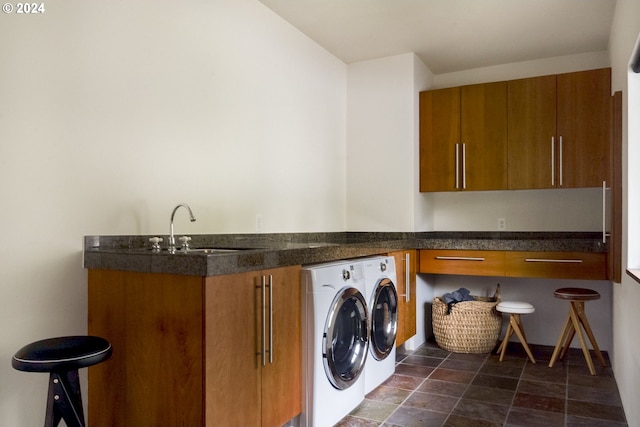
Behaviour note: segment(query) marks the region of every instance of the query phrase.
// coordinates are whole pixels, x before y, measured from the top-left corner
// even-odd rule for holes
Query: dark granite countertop
[[[210,276],[281,267],[292,265],[302,265],[375,255],[397,250],[416,249],[503,250],[509,251],[572,252],[607,252],[607,245],[602,243],[601,233],[592,232],[379,232],[338,232],[332,233],[221,234],[211,235],[192,235],[191,247],[228,249],[211,253],[199,251],[169,253],[166,249],[155,251],[150,250],[149,238],[155,236],[84,236],[84,267],[88,269],[102,269],[203,276]],[[158,236],[163,238],[166,247],[167,236]]]

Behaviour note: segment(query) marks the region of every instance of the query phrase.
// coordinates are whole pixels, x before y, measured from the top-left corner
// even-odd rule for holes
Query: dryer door
[[[398,303],[397,294],[393,282],[388,278],[384,278],[377,283],[371,304],[371,347],[374,358],[381,361],[387,357],[395,345],[395,341],[397,330],[397,317]]]
[[[336,296],[331,305],[325,325],[323,340],[323,358],[325,371],[329,380],[334,387],[340,390],[349,388],[358,378],[363,370],[368,350],[368,314],[365,300],[361,292],[354,288],[344,287]]]

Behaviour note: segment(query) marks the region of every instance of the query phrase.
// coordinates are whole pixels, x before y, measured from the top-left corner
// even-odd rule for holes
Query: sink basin
[[[194,253],[217,254],[237,252],[243,249],[220,248],[190,248],[186,253]],[[175,252],[181,252],[185,253],[185,252],[185,251],[178,250]]]
[[[174,254],[229,254],[241,251],[258,250],[261,248],[244,248],[222,247],[206,247],[202,248],[190,248],[186,251],[180,248],[176,248]],[[143,250],[147,251],[151,250],[157,253],[168,253],[168,248],[164,247],[159,250],[154,251],[154,250],[146,248]]]

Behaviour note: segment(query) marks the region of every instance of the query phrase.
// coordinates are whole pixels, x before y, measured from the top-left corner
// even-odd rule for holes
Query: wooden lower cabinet
[[[206,403],[205,412],[206,426],[280,426],[301,412],[301,349],[301,303],[300,266],[207,278],[205,295],[206,313],[215,313],[216,322],[207,322],[205,330],[206,373],[205,377]]]
[[[416,284],[417,262],[418,250],[408,250],[404,251],[398,251],[388,254],[394,257],[396,269],[396,289],[398,296],[398,325],[396,337],[396,346],[399,346],[416,334]]]
[[[469,275],[482,276],[547,278],[562,279],[607,280],[607,253],[585,252],[533,252],[511,251],[480,251],[458,250],[420,250],[420,273]]]
[[[505,276],[504,261],[504,252],[500,251],[455,250],[420,250],[420,267],[419,271],[423,273],[450,274],[488,276]]]
[[[89,334],[103,336],[113,344],[113,356],[106,362],[89,368],[88,407],[88,426],[280,426],[301,412],[301,307],[300,266],[294,266],[256,272],[207,277],[100,270],[89,270],[88,279]]]
[[[567,252],[515,252],[505,252],[506,275],[512,277],[531,277],[567,279],[607,280],[607,265],[606,254],[602,253]]]

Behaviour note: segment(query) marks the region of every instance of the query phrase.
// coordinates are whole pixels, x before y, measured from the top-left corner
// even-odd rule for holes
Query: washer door
[[[387,357],[395,345],[395,341],[397,330],[397,316],[398,304],[397,293],[393,283],[389,278],[384,278],[377,283],[372,302],[371,313],[371,347],[373,356],[377,360],[382,360]]]
[[[356,288],[344,287],[336,296],[331,305],[325,325],[323,337],[323,358],[325,371],[329,380],[334,387],[340,390],[347,389],[356,381],[363,370],[368,350],[368,314],[365,300],[362,294]]]

